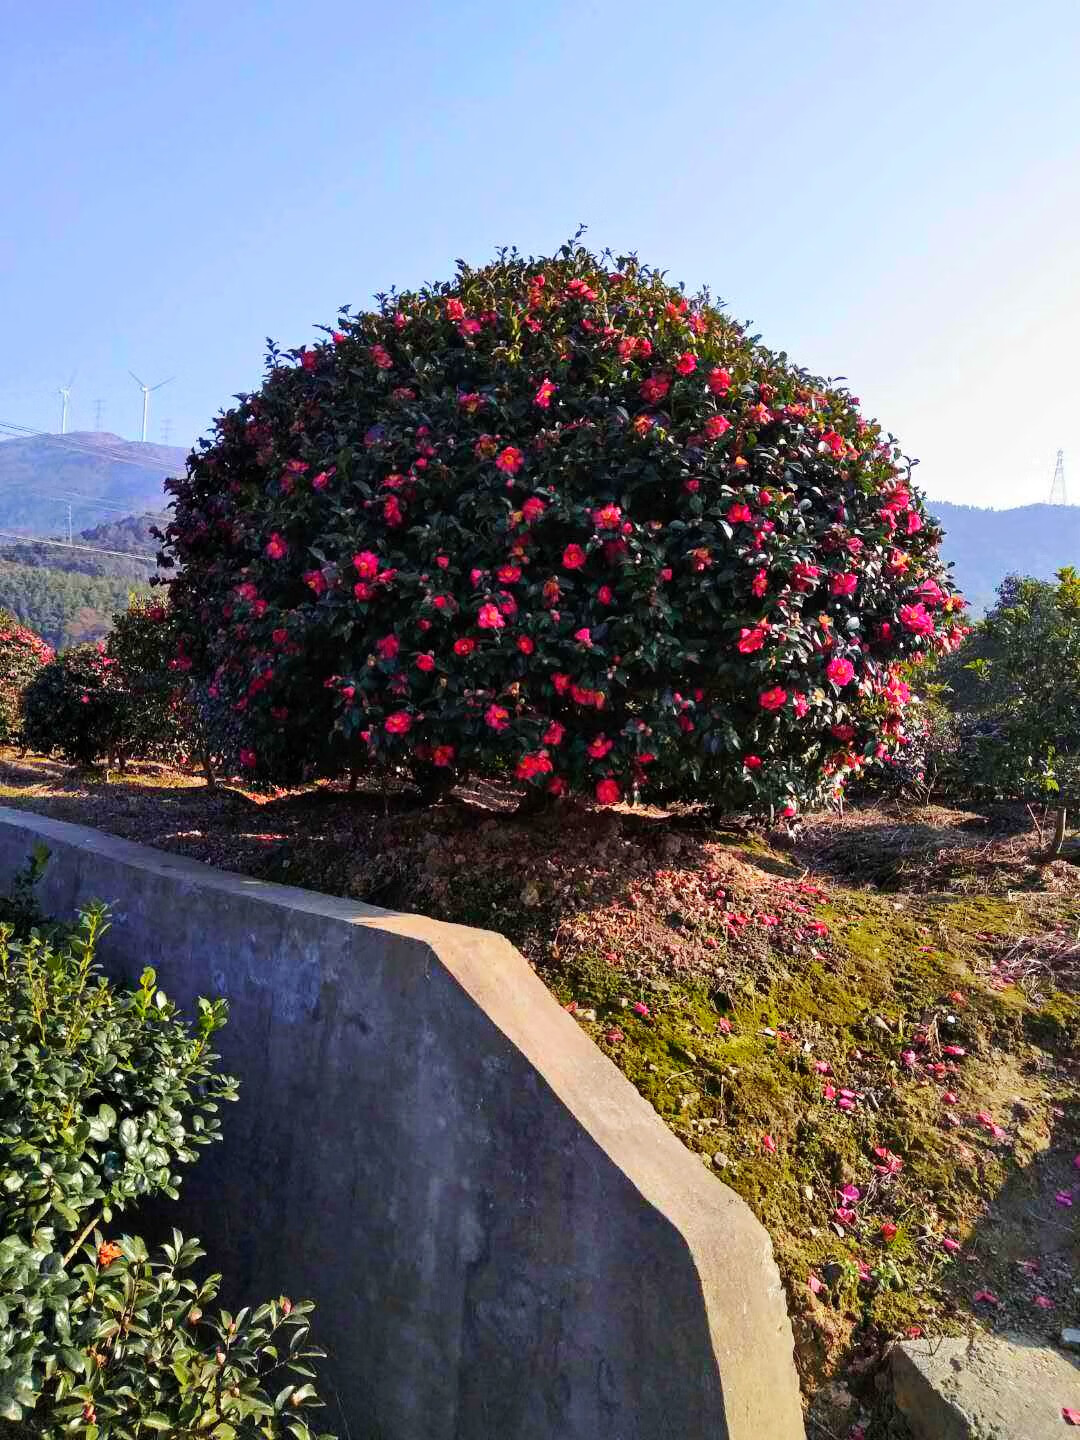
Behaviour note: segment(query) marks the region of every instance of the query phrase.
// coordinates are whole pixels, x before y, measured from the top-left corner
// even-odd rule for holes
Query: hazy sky
[[[155,398],[150,437],[188,445],[235,392],[259,384],[264,337],[299,346],[345,302],[363,306],[377,290],[447,277],[458,255],[480,263],[502,242],[544,253],[586,221],[593,245],[635,250],[693,288],[705,282],[772,344],[818,372],[842,376],[922,464],[918,476],[931,496],[998,506],[1046,499],[1057,448],[1080,500],[1080,416],[1075,358],[1080,327],[1080,0],[860,0],[572,0],[477,0],[384,4],[353,0],[108,0],[99,4],[0,0],[0,419],[53,430],[59,421],[56,388],[76,370],[70,428],[94,428],[94,400],[104,401],[103,428],[136,437],[141,403],[129,367],[151,382],[177,375]]]

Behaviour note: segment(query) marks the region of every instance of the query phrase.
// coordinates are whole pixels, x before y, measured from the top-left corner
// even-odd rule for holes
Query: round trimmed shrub
[[[104,644],[86,643],[61,652],[42,668],[24,693],[23,740],[29,747],[47,755],[58,751],[70,763],[90,765],[104,758],[123,764],[131,751],[127,699],[117,662],[106,654]]]
[[[216,744],[256,778],[279,781],[377,763],[408,766],[425,783],[470,772],[507,774],[550,792],[582,791],[607,804],[637,793],[795,812],[902,745],[907,691],[898,666],[957,643],[961,606],[938,561],[939,528],[927,517],[898,444],[860,416],[855,398],[766,349],[703,296],[692,300],[633,258],[598,257],[569,244],[555,258],[527,259],[509,251],[481,270],[461,265],[454,282],[381,298],[373,313],[344,312],[324,342],[285,353],[271,347],[264,386],[220,417],[178,481],[165,549],[180,569],[171,589],[180,635],[175,659],[202,678]]]
[[[127,610],[114,615],[111,629],[105,643],[106,656],[115,664],[123,696],[125,753],[134,758],[180,761],[194,754],[204,756],[199,718],[188,674],[176,660],[177,641],[176,622],[165,599],[132,596]]]
[[[54,653],[44,640],[7,611],[0,611],[0,745],[11,745],[21,742],[21,711],[24,692],[43,666],[52,659]]]

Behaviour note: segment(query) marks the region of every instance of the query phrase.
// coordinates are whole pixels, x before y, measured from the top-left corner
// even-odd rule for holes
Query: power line
[[[11,532],[0,531],[0,537],[15,541],[25,546],[50,545],[62,548],[129,559],[153,561],[156,566],[157,558],[156,553],[139,551],[128,551],[124,552],[98,547],[74,544],[70,542],[34,537],[21,536]]]
[[[83,445],[73,441],[67,436],[58,436],[52,433],[6,421],[0,419],[0,431],[7,431],[15,438],[34,437],[43,439],[63,450],[132,465],[144,470],[150,467],[145,459],[97,447]]]

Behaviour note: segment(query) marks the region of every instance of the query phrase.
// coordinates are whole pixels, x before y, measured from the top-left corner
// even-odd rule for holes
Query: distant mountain
[[[187,452],[181,448],[134,442],[102,432],[72,432],[65,435],[44,435],[0,441],[0,530],[39,535],[55,535],[65,527],[67,503],[71,502],[74,527],[79,530],[113,517],[161,511],[166,503],[162,484],[167,477],[183,473]]]
[[[54,534],[48,541],[24,540],[8,542],[0,539],[0,562],[25,567],[37,567],[101,577],[111,577],[144,581],[156,572],[155,557],[160,544],[151,533],[153,527],[163,528],[170,518],[163,510],[136,516],[128,516],[75,533],[73,548],[66,548],[66,534]],[[129,561],[120,552],[132,555]]]
[[[941,549],[945,560],[954,562],[954,576],[976,615],[980,615],[995,602],[997,586],[1008,573],[1018,573],[1048,580],[1064,565],[1080,565],[1080,506],[1038,504],[1003,510],[993,510],[928,500],[926,509],[941,522],[946,535]]]

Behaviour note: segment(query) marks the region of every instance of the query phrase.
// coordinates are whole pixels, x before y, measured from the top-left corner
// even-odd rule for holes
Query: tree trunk
[[[1062,852],[1066,835],[1067,813],[1067,808],[1063,804],[1057,811],[1054,831],[1049,853],[1054,857],[1059,856]]]
[[[205,750],[200,757],[200,761],[208,790],[216,790],[217,784],[212,765],[209,753]]]

